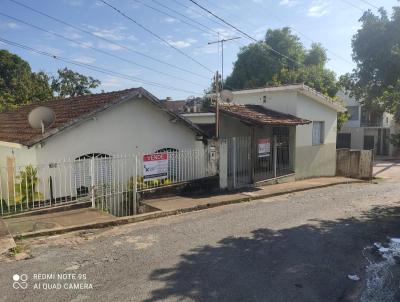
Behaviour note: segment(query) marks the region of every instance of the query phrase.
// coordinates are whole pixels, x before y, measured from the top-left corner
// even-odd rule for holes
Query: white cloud
[[[95,62],[96,60],[96,59],[92,57],[83,56],[79,56],[75,58],[74,57],[74,61],[75,61],[86,64],[91,64]]]
[[[279,5],[288,7],[292,7],[300,3],[296,0],[281,0],[279,3]]]
[[[307,12],[307,16],[312,17],[316,17],[318,18],[328,14],[330,11],[329,9],[330,3],[326,1],[320,0],[316,0],[318,1],[313,1]]]
[[[217,44],[212,44],[214,45],[207,45],[197,48],[194,52],[193,50],[193,54],[197,55],[202,54],[215,54],[219,52],[219,49]]]
[[[8,22],[7,25],[7,27],[13,29],[19,28],[21,27],[17,24],[13,22]]]
[[[22,27],[18,24],[14,22],[0,22],[0,29],[17,29]]]
[[[89,25],[89,28],[92,32],[95,35],[99,37],[105,38],[117,41],[124,40],[127,36],[122,32],[127,28],[123,26],[118,26],[111,28],[101,28],[94,26]]]
[[[172,45],[177,48],[181,49],[182,48],[186,48],[192,46],[195,42],[196,44],[197,40],[190,38],[183,40],[168,40],[168,43]]]
[[[71,6],[75,7],[79,7],[83,5],[83,1],[81,0],[64,0],[63,2]]]
[[[68,45],[72,47],[77,47],[85,49],[90,48],[94,46],[93,42],[89,41],[82,41],[84,42],[79,42],[79,44],[73,43],[74,42],[69,42]]]
[[[263,0],[252,0],[253,2],[258,3],[263,3]]]
[[[230,38],[237,35],[236,31],[232,30],[234,29],[227,28],[223,28],[215,27],[217,28],[212,28],[212,32],[204,33],[202,34],[203,36],[208,38],[209,39],[216,39],[216,33],[219,33],[221,39],[222,38]]]
[[[41,51],[49,53],[53,55],[60,55],[64,52],[60,49],[45,45],[36,45],[35,48]]]
[[[108,91],[122,89],[126,88],[137,87],[143,85],[142,83],[136,82],[130,80],[112,76],[106,76],[105,78],[101,79],[101,85],[99,88],[103,90]]]
[[[78,33],[78,31],[69,27],[66,27],[64,30],[64,31],[63,35],[68,37],[72,39],[78,39],[82,38],[82,35]]]
[[[102,48],[100,49],[115,50],[120,50],[123,48],[118,45],[105,42],[101,41],[99,41],[97,45],[97,47]]]
[[[167,17],[162,20],[167,23],[171,23],[180,22],[176,19],[171,17]]]

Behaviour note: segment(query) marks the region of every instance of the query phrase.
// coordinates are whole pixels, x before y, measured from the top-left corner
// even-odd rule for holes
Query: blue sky
[[[45,56],[0,43],[0,47],[16,53],[29,62],[34,71],[42,70],[53,75],[60,68],[65,66],[101,80],[102,84],[99,90],[110,91],[133,87],[143,86],[159,98],[170,96],[179,99],[202,93],[210,84],[212,73],[168,46],[97,0],[42,0],[38,1],[16,0],[38,10],[79,27],[96,35],[166,63],[185,69],[185,71],[155,61],[133,52],[51,20],[7,0],[2,0],[0,12],[57,33],[77,42],[68,41],[0,15],[0,37],[43,51],[75,61],[93,65],[125,75],[143,80],[146,84],[87,69],[83,67],[70,65]],[[377,10],[360,0],[220,0],[197,0],[201,4],[257,39],[261,39],[268,28],[291,26],[307,48],[313,41],[320,42],[328,51],[329,61],[328,66],[339,75],[352,70],[354,66],[351,60],[351,37],[357,31],[362,11],[368,9]],[[221,56],[217,45],[206,45],[218,38],[217,33],[222,37],[241,36],[237,32],[214,19],[196,7],[188,0],[107,0],[113,5],[157,34],[213,71],[221,68]],[[241,46],[252,42],[243,37],[237,42],[226,43],[225,52],[225,75],[229,74]],[[368,1],[374,5],[383,6],[390,11],[392,6],[398,4],[397,0]],[[132,62],[148,67],[155,71],[148,70],[133,64]],[[167,7],[185,15],[187,19],[166,8]],[[123,58],[124,61],[103,53],[104,52]],[[157,11],[164,11],[170,15],[161,14]],[[91,48],[95,48],[103,52],[96,51]]]

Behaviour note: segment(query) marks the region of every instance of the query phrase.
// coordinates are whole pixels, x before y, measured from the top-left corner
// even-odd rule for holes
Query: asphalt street
[[[1,301],[240,301],[359,301],[362,294],[366,289],[366,265],[370,264],[374,242],[386,243],[389,237],[400,237],[400,187],[396,181],[380,181],[376,183],[342,185],[290,194],[264,200],[232,205],[129,225],[21,241],[25,251],[31,255],[30,259],[0,263]],[[399,283],[395,272],[386,286],[394,296],[389,298],[398,301],[397,290]],[[372,291],[364,301],[376,301]],[[348,275],[358,275],[359,281],[349,279]]]

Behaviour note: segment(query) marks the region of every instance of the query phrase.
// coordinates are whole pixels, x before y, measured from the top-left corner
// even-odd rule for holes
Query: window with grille
[[[314,121],[312,125],[313,126],[312,131],[312,145],[320,145],[324,143],[324,122],[320,121]]]

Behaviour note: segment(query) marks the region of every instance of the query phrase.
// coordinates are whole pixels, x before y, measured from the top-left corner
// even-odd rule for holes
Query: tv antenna
[[[224,71],[224,43],[230,41],[242,38],[240,37],[233,37],[231,38],[223,39],[219,39],[219,37],[217,41],[208,42],[208,45],[214,44],[221,43],[221,63],[222,61],[221,68],[221,90],[223,90]]]

